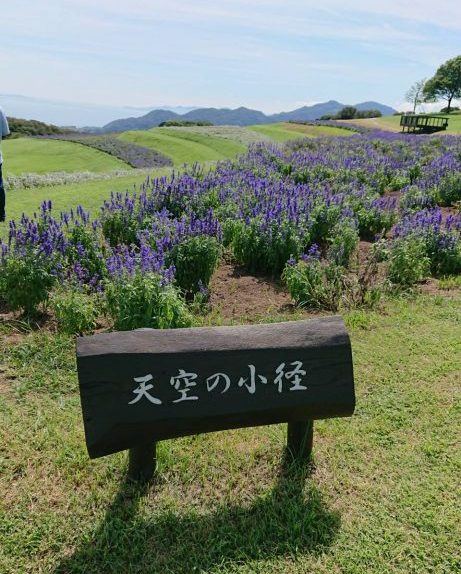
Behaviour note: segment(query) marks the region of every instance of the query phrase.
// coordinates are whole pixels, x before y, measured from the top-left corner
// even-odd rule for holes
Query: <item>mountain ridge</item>
[[[308,121],[319,119],[323,115],[337,113],[346,105],[330,99],[328,102],[320,103],[309,106],[303,106],[291,111],[267,115],[260,111],[251,109],[243,106],[234,109],[228,108],[198,108],[183,114],[178,114],[174,112],[165,110],[152,110],[141,117],[122,118],[108,123],[101,128],[84,128],[88,131],[94,130],[102,133],[150,129],[157,126],[164,121],[176,119],[181,120],[197,121],[202,120],[211,122],[215,125],[233,125],[244,126],[256,124],[267,124],[293,120]],[[378,110],[384,115],[391,115],[397,110],[378,102],[371,101],[353,104],[359,110],[371,109]]]

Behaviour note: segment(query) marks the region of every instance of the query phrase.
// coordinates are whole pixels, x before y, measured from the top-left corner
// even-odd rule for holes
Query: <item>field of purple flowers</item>
[[[271,144],[256,145],[235,161],[220,162],[214,170],[204,171],[198,165],[173,176],[146,180],[137,194],[114,195],[102,205],[98,219],[93,219],[81,206],[68,213],[53,214],[51,202],[44,202],[38,214],[10,222],[9,243],[0,245],[0,297],[11,311],[20,309],[31,314],[50,299],[63,328],[75,332],[91,330],[98,315],[107,314],[117,329],[188,326],[192,321],[190,307],[207,301],[209,281],[224,251],[250,271],[283,278],[294,301],[303,307],[336,310],[343,306],[373,306],[387,289],[407,289],[429,277],[461,274],[461,138],[370,133],[344,138],[301,139],[282,148]]]

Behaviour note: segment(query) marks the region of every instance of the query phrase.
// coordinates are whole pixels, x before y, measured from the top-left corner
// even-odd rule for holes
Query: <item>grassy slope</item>
[[[340,128],[324,126],[315,126],[287,123],[276,123],[278,124],[256,125],[249,128],[267,136],[274,141],[281,143],[297,138],[308,137],[335,136],[349,136],[353,133]]]
[[[7,218],[18,220],[23,213],[31,214],[38,209],[41,202],[46,199],[51,199],[58,216],[60,211],[65,211],[80,204],[90,211],[97,212],[105,199],[109,198],[111,191],[132,191],[134,186],[141,184],[145,179],[146,175],[136,175],[135,170],[132,176],[121,177],[105,180],[90,181],[76,184],[64,185],[7,191]],[[8,223],[0,223],[0,238],[6,238],[8,231]],[[171,173],[171,168],[160,168],[153,171],[152,175],[163,175]]]
[[[399,132],[401,131],[400,122],[400,116],[386,116],[381,118],[374,118],[359,120],[350,120],[350,123],[362,125],[366,127],[386,129],[387,130]],[[449,117],[448,129],[444,132],[438,132],[441,134],[461,134],[461,114],[452,114],[448,115],[443,115],[443,117]]]
[[[245,151],[245,146],[231,140],[184,130],[161,128],[154,128],[146,131],[133,131],[125,132],[118,137],[123,140],[130,141],[139,145],[154,149],[172,158],[175,165],[191,164],[198,162],[214,161],[235,156]]]
[[[0,572],[14,574],[21,572],[159,574],[203,573],[326,574],[452,573],[461,571],[459,505],[461,403],[459,391],[461,324],[461,298],[450,299],[421,297],[414,301],[389,302],[386,314],[355,312],[345,315],[352,338],[356,377],[357,407],[354,417],[315,422],[315,466],[310,477],[299,471],[279,472],[286,430],[283,425],[225,432],[161,442],[158,455],[159,479],[152,487],[138,489],[123,483],[126,459],[125,453],[89,461],[85,448],[74,360],[74,344],[71,338],[36,332],[19,339],[14,326],[0,325],[0,402],[2,454],[0,480]],[[265,320],[284,319],[272,316]]]
[[[77,143],[42,139],[20,138],[3,141],[2,146],[4,161],[5,175],[19,175],[25,173],[36,173],[41,174],[60,171],[71,172],[87,171],[94,172],[103,172],[118,169],[130,170],[130,166],[124,162],[105,153]]]

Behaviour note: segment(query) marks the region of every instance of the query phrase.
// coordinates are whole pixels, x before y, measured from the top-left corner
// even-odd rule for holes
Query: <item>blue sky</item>
[[[293,109],[303,104],[335,99],[347,104],[373,99],[400,108],[406,90],[415,81],[432,75],[440,63],[461,53],[461,4],[460,0],[414,1],[326,0],[315,2],[296,0],[200,0],[188,1],[126,0],[120,4],[115,0],[13,0],[1,6],[0,92],[69,101],[125,106],[183,105],[235,107],[242,105],[271,112]]]

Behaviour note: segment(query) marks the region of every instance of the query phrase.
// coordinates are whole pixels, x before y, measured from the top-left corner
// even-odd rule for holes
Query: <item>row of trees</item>
[[[368,118],[381,117],[382,115],[381,111],[372,109],[368,110],[358,110],[353,106],[345,106],[336,114],[327,114],[320,117],[320,120],[340,120],[359,119]]]
[[[428,80],[424,79],[418,81],[413,84],[406,94],[405,98],[408,102],[413,104],[413,114],[417,106],[425,102],[435,102],[442,99],[447,101],[446,113],[450,113],[452,109],[452,102],[454,99],[461,98],[461,55],[447,61],[438,68],[434,76]]]

